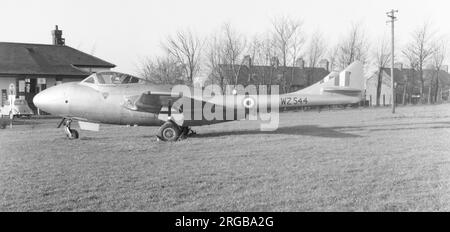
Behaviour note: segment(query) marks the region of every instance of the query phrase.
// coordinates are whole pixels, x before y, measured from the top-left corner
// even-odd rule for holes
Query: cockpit
[[[87,83],[99,85],[111,85],[128,84],[143,83],[146,81],[145,80],[131,75],[117,72],[109,71],[104,71],[106,72],[102,72],[94,73],[82,81],[81,83]]]

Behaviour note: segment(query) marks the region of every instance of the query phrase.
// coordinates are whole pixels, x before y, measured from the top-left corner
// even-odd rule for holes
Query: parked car
[[[9,101],[7,101],[1,109],[0,111],[1,116],[7,116],[11,117],[10,113],[11,115],[15,117],[22,117],[24,116],[29,117],[34,114],[33,113],[33,112],[26,102],[26,100],[20,99],[15,99],[14,104],[11,108],[11,106]]]

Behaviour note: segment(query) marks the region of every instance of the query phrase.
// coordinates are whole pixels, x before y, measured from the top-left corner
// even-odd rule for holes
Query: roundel
[[[245,108],[250,108],[254,107],[255,103],[255,100],[254,99],[250,97],[246,97],[246,99],[245,97],[242,103]]]

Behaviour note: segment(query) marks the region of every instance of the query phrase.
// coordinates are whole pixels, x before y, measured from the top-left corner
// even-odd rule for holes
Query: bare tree
[[[224,43],[220,39],[218,35],[214,34],[209,40],[207,44],[206,53],[206,61],[207,59],[206,65],[209,70],[210,74],[209,78],[213,84],[216,83],[221,87],[222,91],[226,83],[227,82],[225,78],[227,77],[224,71],[222,66],[225,62],[224,47]]]
[[[336,69],[338,65],[337,63],[338,61],[337,57],[339,52],[339,46],[335,45],[328,50],[326,55],[329,62],[329,70],[332,71]]]
[[[254,70],[257,80],[257,84],[264,85],[268,85],[272,84],[272,79],[274,72],[274,67],[271,66],[271,60],[276,54],[276,49],[274,45],[273,37],[270,32],[266,32],[266,33],[255,35],[250,43],[248,52],[247,52],[250,56],[254,65],[258,65],[263,66],[259,68]]]
[[[282,89],[286,92],[287,85],[286,75],[285,75],[287,63],[290,55],[297,54],[304,42],[302,31],[302,21],[283,16],[281,17],[275,18],[272,20],[273,32],[274,46],[276,47],[278,55],[281,61],[282,65]]]
[[[307,85],[308,85],[312,84],[314,75],[315,68],[320,60],[321,59],[322,59],[326,51],[326,46],[325,41],[323,35],[320,31],[316,31],[311,37],[309,43],[307,51],[307,57],[308,63],[310,68],[312,68],[308,74],[307,81]]]
[[[242,55],[246,47],[247,40],[242,34],[238,32],[232,27],[230,23],[227,23],[222,26],[222,31],[224,38],[224,50],[225,60],[226,64],[230,65],[234,76],[234,83],[236,86],[241,69]]]
[[[246,54],[248,54],[254,63],[257,62],[264,62],[264,57],[262,60],[261,57],[263,53],[263,43],[259,35],[256,35],[252,37],[248,44]]]
[[[272,35],[270,31],[265,33],[259,34],[254,35],[248,44],[247,51],[246,53],[252,58],[254,64],[261,65],[270,65],[270,58],[276,56],[276,49],[274,45],[274,40]]]
[[[183,67],[175,60],[169,56],[165,56],[161,57],[156,57],[153,59],[148,58],[142,62],[142,66],[141,68],[140,75],[146,79],[157,84],[176,84],[182,82],[183,72]]]
[[[407,93],[411,97],[412,92],[408,92],[408,88],[410,84],[412,88],[413,83],[410,83],[414,81],[417,70],[418,63],[417,58],[415,55],[408,50],[407,51],[406,49],[402,51],[402,53],[404,57],[407,61],[410,68],[410,73],[404,77],[407,79],[403,81],[405,82],[405,83],[403,87],[402,102],[404,105],[407,103],[407,98],[406,100]]]
[[[264,45],[264,37],[261,35],[256,35],[252,37],[252,38],[249,42],[246,53],[252,64],[252,66],[257,65],[266,65],[266,57]],[[254,69],[251,67],[249,67],[250,71],[251,71],[250,75],[252,75],[254,83],[260,85],[265,84],[266,74],[265,70],[264,68],[260,69]]]
[[[384,36],[380,41],[378,45],[374,48],[373,53],[373,59],[376,66],[378,70],[377,86],[376,99],[376,105],[379,106],[380,104],[380,96],[381,94],[383,70],[391,60],[391,54],[388,41]]]
[[[164,44],[163,42],[163,47],[168,53],[171,56],[178,62],[183,65],[184,73],[189,83],[192,84],[194,76],[197,74],[200,68],[200,58],[202,46],[201,40],[189,30],[185,31],[179,31],[173,36],[168,36]]]
[[[434,88],[435,88],[434,96],[433,97],[431,93],[432,87],[432,80],[430,80],[429,97],[428,103],[431,103],[431,98],[433,98],[436,103],[438,99],[437,100],[439,89],[439,72],[442,70],[443,64],[446,58],[447,54],[447,41],[443,39],[439,40],[433,47],[434,47],[434,51],[431,58],[435,71],[435,84]]]
[[[364,32],[360,24],[353,24],[350,30],[345,38],[339,44],[338,57],[337,57],[340,69],[342,69],[349,65],[355,61],[360,61],[365,64],[367,57],[367,53],[369,46]]]
[[[432,40],[433,34],[430,30],[430,24],[425,23],[415,30],[412,34],[412,40],[406,47],[404,51],[408,56],[412,56],[417,62],[417,67],[421,84],[420,89],[421,101],[423,104],[425,98],[424,93],[424,87],[423,68],[431,57],[433,53],[433,45]]]
[[[224,90],[226,84],[236,84],[240,71],[241,67],[242,55],[246,47],[246,38],[235,30],[228,22],[222,25],[219,31],[213,34],[208,40],[206,51],[206,58],[207,60],[206,65],[210,72],[210,79],[212,82],[217,81],[217,84]]]

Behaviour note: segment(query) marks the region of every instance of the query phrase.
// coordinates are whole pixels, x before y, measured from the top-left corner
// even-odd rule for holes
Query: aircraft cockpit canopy
[[[101,85],[114,84],[112,85],[123,84],[129,84],[140,83],[144,82],[144,80],[137,77],[122,73],[109,71],[104,72],[94,73],[82,81],[82,83],[89,83]]]

